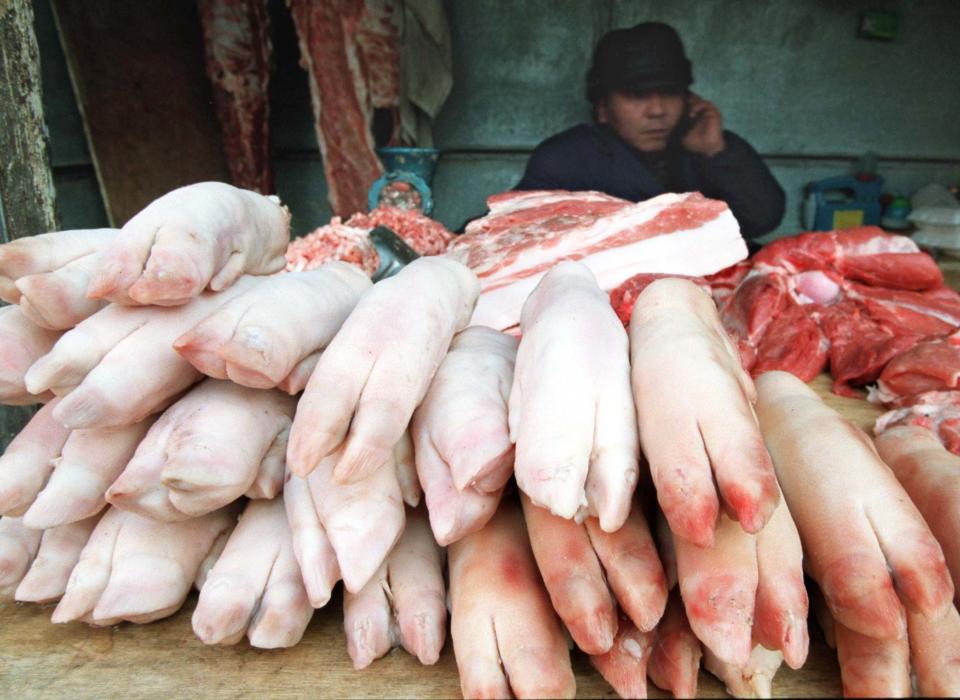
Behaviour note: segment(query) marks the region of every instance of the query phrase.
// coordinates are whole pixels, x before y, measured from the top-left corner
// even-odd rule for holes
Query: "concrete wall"
[[[650,19],[671,22],[683,36],[694,65],[695,90],[719,105],[727,126],[745,137],[762,153],[788,193],[788,213],[778,233],[798,231],[801,190],[808,181],[849,172],[858,158],[869,150],[879,155],[879,166],[890,190],[907,195],[930,180],[945,183],[960,181],[960,91],[950,73],[960,62],[960,3],[951,0],[527,0],[447,0],[446,5],[454,46],[454,90],[435,126],[436,143],[443,151],[435,182],[436,217],[454,229],[483,212],[486,195],[511,187],[519,178],[530,150],[546,136],[590,118],[583,94],[583,79],[596,38],[608,29]],[[310,108],[306,76],[298,64],[298,51],[289,15],[282,0],[271,0],[275,53],[271,105],[278,192],[292,206],[295,233],[303,233],[330,218]],[[35,0],[45,95],[61,221],[64,227],[101,226],[106,220],[47,0]],[[899,11],[899,35],[893,43],[855,38],[860,10],[879,6]]]

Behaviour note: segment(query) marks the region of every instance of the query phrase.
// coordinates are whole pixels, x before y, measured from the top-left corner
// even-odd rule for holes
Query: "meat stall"
[[[139,103],[144,122],[113,138],[125,115],[104,69],[95,38],[106,28],[115,51],[137,54],[117,26],[142,26],[144,17],[54,1],[112,226],[35,232],[0,245],[0,404],[33,407],[0,461],[0,687],[16,695],[274,695],[466,697],[708,697],[950,695],[960,692],[960,619],[953,580],[960,574],[960,296],[937,262],[908,237],[870,226],[784,235],[752,256],[729,204],[696,192],[669,192],[637,203],[595,191],[499,191],[459,235],[430,217],[428,181],[386,172],[376,145],[425,141],[450,83],[418,92],[400,78],[414,66],[400,39],[401,26],[448,60],[438,3],[345,0],[289,1],[285,4],[305,71],[332,216],[303,236],[291,236],[298,211],[275,194],[270,121],[271,7],[263,0],[201,0],[157,27],[157,41],[182,31],[203,51],[206,82],[180,80],[190,49],[164,73],[131,64],[130,73],[169,81],[172,124],[194,105],[199,126],[178,135],[194,153],[175,184],[164,181],[174,165],[137,177],[125,155],[137,148],[136,127],[156,128],[156,103]],[[160,136],[151,144],[156,162],[176,160]]]

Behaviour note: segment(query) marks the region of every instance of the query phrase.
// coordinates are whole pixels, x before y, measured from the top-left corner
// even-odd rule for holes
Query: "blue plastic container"
[[[861,180],[851,176],[842,176],[810,183],[807,187],[807,206],[813,213],[813,223],[805,222],[810,229],[823,231],[842,229],[865,225],[881,225],[881,209],[880,197],[882,192],[883,178],[876,176],[869,180]]]

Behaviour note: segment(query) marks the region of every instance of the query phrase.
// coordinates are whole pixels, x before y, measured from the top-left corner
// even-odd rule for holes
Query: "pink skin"
[[[334,479],[334,466],[341,457],[339,452],[325,459],[306,479],[316,515],[329,544],[333,548],[346,589],[352,593],[358,593],[378,571],[403,532],[405,519],[403,500],[392,455],[388,459],[388,463],[363,480],[346,484],[338,484]],[[293,476],[291,480],[301,478]]]
[[[47,330],[36,325],[27,318],[18,306],[7,306],[0,309],[0,403],[11,405],[28,405],[48,401],[50,397],[46,387],[42,388],[31,387],[25,379],[29,369],[35,362],[47,354],[59,339],[61,334],[56,331]]]
[[[518,486],[534,502],[562,518],[583,518],[587,513],[598,517],[605,532],[615,532],[626,520],[638,475],[639,447],[630,383],[628,345],[626,333],[590,270],[580,263],[564,262],[549,271],[526,300],[521,319],[522,334],[509,401],[510,438],[516,443],[515,471]]]
[[[17,587],[25,576],[36,554],[40,544],[42,531],[26,528],[19,518],[9,517],[1,517],[0,522],[0,602],[12,601]]]
[[[701,644],[690,628],[678,590],[674,588],[670,595],[664,615],[656,629],[656,642],[648,663],[648,674],[652,682],[660,688],[669,691],[677,698],[696,698],[699,671],[702,652]]]
[[[180,608],[194,583],[201,566],[219,537],[235,525],[235,509],[227,508],[180,523],[162,523],[110,508],[99,521],[70,576],[66,590],[51,618],[54,624],[79,620],[100,626],[114,625],[122,621],[145,623],[168,616]]]
[[[54,399],[39,410],[11,442],[0,459],[0,515],[19,516],[25,513],[43,487],[53,468],[53,460],[59,456],[70,431],[53,419],[52,414],[59,399]]]
[[[578,646],[589,654],[603,654],[611,649],[617,629],[617,602],[641,633],[651,631],[662,616],[667,596],[665,576],[647,524],[638,508],[632,510],[623,528],[614,533],[606,533],[595,518],[588,519],[583,525],[555,516],[522,496],[523,509],[533,551],[553,605]]]
[[[403,435],[394,448],[394,459],[396,464],[398,481],[403,495],[403,499],[407,506],[414,508],[418,507],[422,494],[422,490],[418,480],[413,442],[408,429]]]
[[[30,527],[45,529],[88,518],[98,513],[106,507],[105,495],[109,487],[125,468],[153,421],[149,418],[131,426],[113,429],[76,430],[70,433],[59,456],[52,461],[53,470],[45,485],[24,515],[24,523]]]
[[[319,360],[321,353],[317,352],[308,355],[296,365],[286,377],[278,383],[277,388],[291,395],[296,395],[304,390]]]
[[[617,629],[617,610],[616,603],[605,579],[603,569],[594,551],[586,528],[570,520],[554,515],[547,510],[534,505],[525,495],[521,495],[525,520],[536,561],[553,606],[579,648],[589,654],[604,654],[611,649]]]
[[[534,502],[562,518],[583,518],[587,513],[598,517],[604,530],[614,532],[625,522],[637,481],[639,449],[630,380],[626,332],[589,269],[580,263],[564,262],[549,271],[526,300],[520,322],[522,333],[509,401],[510,437],[517,444],[515,469],[518,487]]]
[[[654,282],[643,291],[635,304],[630,323],[632,379],[642,448],[647,458],[660,505],[674,533],[701,547],[709,547],[721,505],[749,533],[759,532],[772,514],[780,497],[776,477],[754,414],[755,389],[750,378],[741,368],[738,354],[722,328],[712,298],[691,282],[678,279],[663,279]]]
[[[617,632],[610,650],[603,654],[590,656],[590,661],[621,698],[647,698],[647,665],[656,641],[656,631],[641,632],[635,628],[629,618],[622,614],[619,616]]]
[[[100,518],[99,514],[89,518],[44,530],[37,553],[27,573],[23,578],[16,590],[15,597],[17,601],[26,602],[46,603],[58,600],[64,593],[71,572],[78,561],[82,550]]]
[[[867,436],[828,407],[803,382],[784,372],[770,372],[758,378],[758,413],[789,509],[800,533],[808,572],[818,583],[835,619],[854,631],[880,639],[897,639],[906,632],[903,605],[936,621],[952,603],[954,591],[941,548],[891,471],[880,460]]]
[[[341,577],[340,571],[335,552],[327,536],[313,501],[313,497],[306,479],[294,476],[287,472],[284,485],[283,500],[287,518],[291,533],[293,551],[301,571],[309,602],[315,608],[324,607],[329,601],[333,588]]]
[[[744,532],[737,524],[722,514],[716,526],[714,542],[710,548],[701,548],[679,537],[674,537],[680,590],[691,627],[701,641],[723,662],[738,667],[748,664],[752,646],[751,638],[759,574],[758,569],[756,536]]]
[[[206,644],[233,645],[247,635],[252,646],[259,648],[283,648],[293,646],[300,641],[313,613],[293,550],[292,538],[282,498],[270,500],[250,501],[216,562],[204,578],[198,602],[192,618],[193,632]]]
[[[512,379],[517,341],[509,336],[484,327],[469,327],[456,336],[423,401],[414,414],[411,426],[419,478],[425,493],[433,531],[440,544],[447,544],[481,528],[496,510],[504,485],[512,473],[514,450],[509,437],[507,401]]]
[[[515,697],[519,698],[574,697],[576,687],[569,654],[560,623],[554,614],[534,561],[518,506],[512,501],[502,502],[497,514],[480,530],[451,545],[448,552],[449,562],[451,632],[463,696],[467,698]]]
[[[513,451],[507,419],[507,405],[516,357],[517,339],[489,328],[474,326],[464,330],[455,337],[414,419],[419,428],[428,433],[438,453],[447,464],[455,487],[461,491],[472,485],[481,493],[493,493],[501,490],[512,473]]]
[[[104,302],[87,298],[85,292],[91,275],[99,260],[99,253],[91,253],[52,271],[33,274],[18,279],[15,284],[21,295],[19,305],[24,314],[38,326],[54,330],[68,330],[106,306]]]
[[[913,672],[916,677],[919,695],[927,697],[960,697],[960,613],[954,606],[942,619],[932,622],[921,615],[909,613],[907,618],[910,650]]]
[[[253,482],[243,494],[246,498],[271,500],[282,492],[286,469],[285,458],[286,450],[289,437],[289,425],[280,430],[274,438],[262,459],[258,468]]]
[[[169,405],[177,395],[199,379],[199,373],[173,350],[172,344],[175,339],[217,308],[256,283],[248,276],[220,294],[206,294],[185,306],[176,308],[108,306],[63,335],[50,352],[31,366],[25,377],[26,386],[35,392],[51,389],[58,394],[68,393],[54,417],[70,428],[115,427],[133,424]],[[115,391],[117,386],[126,387],[124,392]]]
[[[316,270],[282,274],[261,278],[253,289],[223,306],[174,342],[174,348],[197,369],[208,376],[220,379],[229,379],[239,384],[255,388],[273,388],[283,381],[307,356],[328,344],[370,284],[369,277],[347,263],[331,262]],[[294,298],[298,300],[295,305],[287,302]]]
[[[896,639],[879,639],[857,633],[835,620],[835,635],[844,697],[910,697],[912,693],[910,678],[910,652],[906,635]]]
[[[445,640],[447,615],[443,577],[443,551],[433,539],[424,508],[408,511],[406,529],[397,544],[377,573],[358,593],[344,592],[344,624],[348,652],[356,669],[364,668],[399,644],[426,665],[433,665],[438,659]]]
[[[800,669],[806,661],[809,644],[809,635],[807,625],[809,602],[803,576],[803,553],[799,534],[785,502],[781,501],[763,530],[756,535],[757,561],[759,574],[753,627],[754,641],[767,649],[782,651],[783,660],[793,669]],[[752,661],[757,653],[755,648],[751,656]]]
[[[482,528],[496,511],[503,490],[488,494],[481,493],[471,486],[459,492],[454,485],[448,463],[441,458],[428,433],[415,418],[411,428],[415,437],[415,449],[417,472],[428,510],[432,530],[438,543],[446,546]]]
[[[683,95],[659,91],[651,91],[639,96],[617,91],[611,93],[597,105],[597,121],[609,124],[623,140],[639,151],[646,152],[656,152],[665,150],[670,135],[686,111],[686,100]]]
[[[151,428],[122,473],[105,494],[108,501],[120,508],[165,521],[181,520],[211,512],[248,493],[272,499],[282,486],[284,446],[294,408],[293,399],[277,391],[249,389],[229,382],[209,379],[198,385],[165,412]]]
[[[292,472],[303,477],[338,449],[342,456],[335,473],[339,483],[363,479],[383,465],[406,429],[415,408],[421,402],[454,334],[467,324],[480,289],[474,273],[461,264],[441,257],[426,257],[413,262],[396,275],[379,283],[365,293],[319,360],[298,405],[287,457]]]
[[[91,280],[87,293],[91,299],[105,299],[122,304],[181,305],[207,289],[216,292],[226,289],[243,274],[263,275],[281,271],[285,263],[283,254],[289,241],[289,213],[275,199],[217,182],[203,182],[177,189],[157,199],[127,222],[104,252],[98,269]]]
[[[923,428],[915,426],[902,426],[891,429],[876,438],[875,443],[880,456],[891,469],[918,509],[943,549],[953,582],[960,581],[960,458],[946,450],[934,434]],[[955,603],[960,603],[960,591],[955,591]]]
[[[0,246],[0,298],[14,305],[20,301],[20,292],[14,284],[19,280],[30,275],[52,272],[66,266],[74,261],[104,249],[117,235],[117,229],[87,229],[56,232],[21,238]]]
[[[772,651],[758,644],[752,649],[748,662],[742,666],[736,666],[723,662],[707,648],[704,649],[703,665],[711,673],[723,682],[729,694],[737,698],[772,698],[773,679],[783,662],[783,654],[779,651]]]
[[[662,617],[668,596],[666,577],[647,522],[640,509],[634,505],[623,526],[614,533],[605,532],[596,518],[590,518],[584,523],[592,546],[604,570],[608,584],[621,609],[641,632],[647,632],[653,629]]]

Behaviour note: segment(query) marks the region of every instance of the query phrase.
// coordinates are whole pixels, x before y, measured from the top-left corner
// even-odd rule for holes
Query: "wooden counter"
[[[206,647],[193,636],[189,621],[196,601],[195,593],[177,615],[157,623],[97,629],[76,623],[54,626],[48,620],[54,606],[19,605],[0,606],[0,697],[154,697],[168,700],[181,697],[412,697],[439,698],[459,696],[459,681],[449,639],[438,665],[424,668],[403,651],[395,651],[362,672],[354,672],[346,652],[339,595],[324,609],[317,612],[302,642],[294,648],[274,651],[253,650],[245,641],[233,647]],[[823,642],[815,622],[811,622],[811,652],[805,668],[795,672],[784,666],[774,681],[774,696],[813,697],[838,697],[841,691],[836,656]],[[830,378],[821,376],[813,384],[832,406],[868,431],[879,411],[866,403],[829,395]],[[584,655],[574,652],[578,697],[616,697],[610,687],[589,665]],[[701,672],[699,697],[725,697],[722,685],[707,673]],[[650,684],[650,697],[670,697]]]

